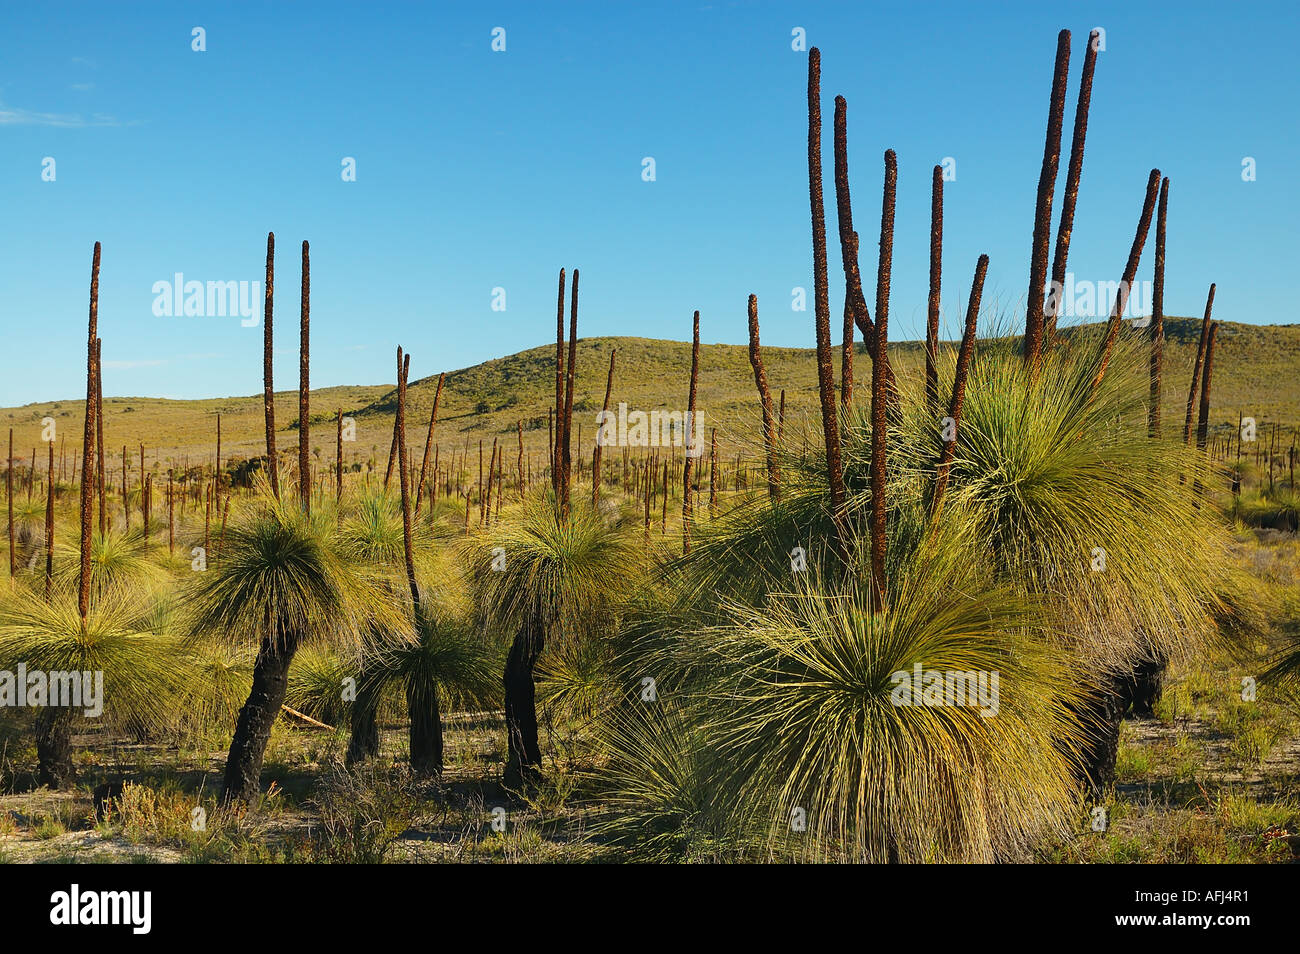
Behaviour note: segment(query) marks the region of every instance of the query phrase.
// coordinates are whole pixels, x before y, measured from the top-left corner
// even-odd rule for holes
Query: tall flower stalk
[[[1041,354],[1044,330],[1044,295],[1048,272],[1048,248],[1051,236],[1051,212],[1060,157],[1060,150],[1070,51],[1070,31],[1061,30],[1058,36],[1046,136],[1037,193],[1026,316],[1024,347],[1025,360],[1036,370]]]
[[[299,489],[302,508],[305,513],[310,513],[311,493],[310,466],[310,390],[309,377],[310,356],[309,341],[310,295],[309,244],[305,239],[302,244],[302,264],[301,279],[299,389]]]
[[[689,384],[688,407],[684,436],[685,452],[683,471],[683,503],[682,508],[684,552],[689,553],[691,546],[690,532],[693,515],[693,482],[695,457],[701,450],[695,446],[697,389],[698,383],[700,338],[699,333],[699,313],[697,309],[693,317],[692,359]]]
[[[89,610],[91,567],[93,484],[87,477],[91,474],[96,446],[98,411],[98,372],[96,359],[98,354],[97,324],[99,275],[101,258],[101,245],[96,241],[93,252],[89,312],[86,415],[84,427],[82,477],[80,508],[80,564],[78,598],[78,608],[84,629]]]
[[[773,417],[773,405],[761,352],[759,329],[757,297],[751,293],[748,300],[749,358],[753,370],[756,386],[759,393],[769,493],[770,498],[774,503],[780,499],[780,482],[777,453],[778,440]],[[784,408],[784,391],[782,391],[782,411]]]
[[[1121,282],[1113,304],[1099,358],[1099,365],[1094,377],[1093,392],[1099,386],[1109,363],[1132,284],[1135,279],[1156,204],[1162,173],[1157,169],[1152,169],[1149,176],[1144,203]]]
[[[1083,161],[1091,94],[1100,38],[1099,32],[1095,30],[1090,33],[1080,81],[1065,188],[1063,193],[1052,267],[1052,279],[1044,335],[1044,347],[1052,344],[1061,307],[1060,297],[1064,287],[1069,249]]]
[[[1215,283],[1210,284],[1202,323],[1201,331],[1187,403],[1183,440],[1184,444],[1190,444],[1191,440],[1193,419],[1203,366],[1205,358],[1211,323],[1211,317],[1215,294]]]
[[[264,382],[264,406],[267,462],[268,476],[273,494],[279,500],[278,461],[276,447],[273,375],[273,305],[275,236],[273,232],[268,232],[265,271],[264,310],[263,326],[264,332],[263,366]]]
[[[925,378],[927,406],[936,411],[939,404],[938,390],[937,356],[940,310],[943,220],[943,166],[935,165],[932,171],[931,219],[929,273],[929,294],[927,304],[927,319],[925,349]]]
[[[836,410],[834,378],[831,360],[827,258],[821,156],[820,65],[820,51],[814,46],[809,51],[808,94],[808,167],[813,246],[814,300],[819,394],[832,507],[839,523],[844,519],[846,502]],[[843,551],[843,541],[838,535],[834,544],[838,553]]]
[[[1154,265],[1151,329],[1151,349],[1149,367],[1150,390],[1149,399],[1150,403],[1148,428],[1150,437],[1157,439],[1161,437],[1161,417],[1160,404],[1164,341],[1163,308],[1165,262],[1166,217],[1169,187],[1169,180],[1166,176],[1162,181],[1158,203]]]

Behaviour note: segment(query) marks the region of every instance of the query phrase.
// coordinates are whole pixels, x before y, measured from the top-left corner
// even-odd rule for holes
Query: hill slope
[[[554,396],[554,345],[547,345],[447,373],[436,439],[445,449],[498,438],[515,448],[517,424],[522,421],[527,452],[544,454],[547,441],[547,413]],[[259,395],[195,401],[136,398],[105,399],[105,444],[110,450],[127,445],[132,459],[143,441],[149,461],[176,465],[209,461],[215,448],[217,412],[222,418],[223,458],[255,456],[263,452],[263,398]],[[1289,428],[1300,423],[1300,325],[1250,325],[1221,322],[1214,379],[1212,421],[1217,425],[1235,424],[1239,412]],[[590,447],[603,397],[611,349],[617,349],[612,405],[625,401],[631,409],[685,410],[690,364],[690,343],[631,337],[579,338],[575,387],[575,440],[582,427],[582,447]],[[313,392],[312,446],[322,460],[332,460],[337,409],[356,420],[356,444],[345,445],[345,460],[386,462],[395,405],[395,388],[384,384],[327,388]],[[716,427],[723,448],[756,438],[758,423],[756,392],[745,346],[715,344],[701,346],[699,405],[706,427]],[[788,422],[797,427],[800,418],[818,413],[814,350],[765,347],[763,353],[774,401],[786,389]],[[25,459],[39,442],[42,417],[54,417],[68,449],[68,468],[80,437],[85,401],[71,400],[0,409],[0,442],[7,426],[14,428],[15,456]],[[1180,428],[1199,335],[1199,319],[1168,318],[1163,402],[1165,419]],[[412,454],[419,459],[437,380],[427,377],[410,383],[408,421]],[[285,391],[276,395],[279,448],[289,451],[297,446],[297,392]],[[890,344],[899,376],[920,375],[923,351],[919,342]],[[860,388],[871,367],[859,343],[854,372]]]

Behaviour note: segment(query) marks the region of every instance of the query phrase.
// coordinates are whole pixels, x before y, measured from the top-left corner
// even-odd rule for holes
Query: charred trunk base
[[[436,688],[430,687],[424,689],[408,687],[406,692],[410,727],[409,732],[410,766],[415,774],[439,776],[443,768],[443,736]]]
[[[508,790],[523,791],[540,781],[542,758],[539,745],[534,676],[535,666],[544,646],[543,626],[537,619],[528,619],[519,629],[508,653],[504,675],[505,707],[508,753],[503,782]]]
[[[1091,688],[1077,711],[1086,736],[1080,752],[1080,761],[1075,770],[1075,780],[1081,790],[1098,801],[1113,787],[1121,726],[1129,702],[1123,680],[1106,676],[1097,687]]]
[[[365,761],[378,755],[381,741],[378,720],[379,701],[375,694],[364,690],[359,693],[353,704],[350,717],[350,737],[345,756],[345,764],[349,766]]]
[[[1168,661],[1164,656],[1148,658],[1139,662],[1129,677],[1126,687],[1129,705],[1129,716],[1136,718],[1155,718],[1154,706],[1160,701],[1163,691],[1165,673]]]
[[[76,710],[60,707],[46,707],[42,709],[36,719],[35,730],[38,763],[37,772],[37,783],[52,788],[68,788],[76,781],[76,771],[73,763],[71,739]]]
[[[261,767],[273,724],[278,716],[287,691],[288,673],[298,642],[296,636],[288,636],[276,643],[264,639],[254,666],[251,694],[240,712],[227,761],[221,800],[223,804],[252,801],[259,795]]]

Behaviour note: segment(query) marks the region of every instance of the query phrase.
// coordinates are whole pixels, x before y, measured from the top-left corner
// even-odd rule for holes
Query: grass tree
[[[418,774],[440,775],[444,764],[444,745],[441,712],[457,709],[480,709],[499,704],[501,695],[500,654],[495,646],[472,623],[472,614],[463,599],[463,592],[448,579],[447,585],[424,589],[420,603],[415,605],[410,634],[388,634],[388,641],[370,646],[358,695],[378,704],[392,688],[398,690],[404,698],[409,717],[409,754],[411,769]]]
[[[1081,778],[1099,789],[1111,780],[1120,719],[1127,707],[1122,682],[1139,658],[1180,658],[1216,636],[1221,618],[1232,613],[1233,593],[1216,591],[1219,582],[1230,579],[1227,542],[1222,528],[1177,476],[1190,466],[1182,446],[1148,439],[1145,414],[1146,342],[1121,341],[1111,351],[1109,373],[1096,385],[1100,356],[1088,343],[1043,354],[1038,377],[996,343],[983,348],[971,367],[961,418],[958,444],[948,474],[947,500],[958,502],[979,523],[983,556],[1019,592],[1048,602],[1055,632],[1070,634],[1066,645],[1090,680],[1091,695],[1080,717],[1095,723]],[[935,442],[932,418],[915,414],[903,428],[900,464],[916,480],[931,469]]]
[[[375,576],[375,582],[396,598],[404,583],[404,527],[398,501],[379,489],[353,497],[339,529],[338,544],[352,565],[368,567]],[[350,764],[375,756],[379,750],[378,710],[381,698],[371,670],[377,654],[398,637],[384,627],[380,619],[363,627],[361,641],[350,657],[357,690],[350,712],[351,733],[346,758]],[[422,533],[417,539],[417,545],[425,540]]]
[[[567,517],[561,516],[550,494],[530,496],[517,511],[503,515],[501,521],[472,545],[468,569],[482,623],[489,632],[513,633],[504,671],[504,697],[508,750],[505,782],[512,790],[526,787],[540,776],[542,758],[539,740],[534,672],[547,644],[589,637],[592,623],[628,597],[641,573],[642,554],[620,524],[608,524],[585,500],[573,499]]]
[[[285,698],[289,668],[299,647],[312,642],[357,646],[364,627],[379,619],[397,629],[402,619],[390,595],[341,551],[332,519],[325,515],[310,515],[296,505],[279,503],[268,491],[243,518],[230,525],[221,561],[196,575],[185,596],[191,637],[219,637],[236,644],[257,645],[250,694],[240,711],[227,760],[222,796],[223,803],[252,800],[258,794],[261,766],[272,727]]]
[[[168,569],[156,561],[143,531],[110,530],[107,535],[93,534],[90,540],[86,578],[92,594],[114,585],[139,585],[160,584],[168,578]],[[80,547],[55,541],[52,577],[59,582],[75,584],[83,574]]]
[[[701,699],[716,747],[726,767],[720,788],[725,800],[753,806],[772,834],[788,832],[801,809],[814,836],[803,850],[818,856],[870,861],[991,860],[1025,857],[1036,839],[1063,831],[1071,804],[1068,748],[1056,744],[1074,731],[1066,703],[1073,690],[1068,657],[1033,638],[1038,625],[1033,608],[985,570],[972,572],[969,559],[974,527],[950,512],[939,535],[927,537],[892,562],[888,608],[878,608],[866,580],[825,591],[807,576],[759,606],[738,608],[709,637],[702,662],[715,672]],[[997,697],[986,691],[983,706],[931,706],[900,695],[898,672],[912,677],[919,667],[928,673],[997,673]]]
[[[56,673],[80,676],[83,706],[55,705],[52,697],[43,702],[36,720],[37,781],[52,787],[71,785],[76,775],[72,757],[72,735],[78,724],[85,724],[88,709],[103,708],[91,717],[107,719],[118,727],[162,727],[174,713],[188,674],[179,639],[169,634],[157,591],[148,587],[115,585],[97,591],[82,614],[76,585],[57,584],[47,599],[43,592],[21,588],[0,602],[0,671],[17,672],[21,664],[28,673],[43,673],[52,684]],[[86,692],[99,696],[92,707]]]
[[[935,526],[915,495],[890,510],[889,604],[881,607],[871,595],[869,534],[857,533],[848,569],[828,550],[809,552],[807,563],[793,563],[776,546],[794,524],[818,524],[825,535],[834,525],[820,464],[791,472],[790,494],[781,506],[755,511],[770,538],[770,549],[735,524],[746,541],[734,549],[745,586],[695,587],[708,563],[694,557],[679,563],[682,603],[648,610],[621,669],[630,686],[639,673],[655,673],[661,702],[635,695],[603,724],[614,815],[606,832],[615,841],[649,858],[736,857],[775,851],[778,856],[863,861],[1000,860],[1025,857],[1037,839],[1065,831],[1073,805],[1070,740],[1080,738],[1068,703],[1077,695],[1072,659],[1058,644],[1039,638],[1044,621],[1037,603],[998,579],[993,566],[971,563],[979,544],[978,523],[953,503]],[[998,699],[984,708],[931,707],[896,696],[899,672],[911,679],[918,665],[927,671],[998,673]],[[851,419],[845,463],[849,475],[870,457],[853,443],[870,431],[862,419]],[[851,520],[858,526],[870,492],[864,489],[850,496]],[[717,545],[702,535],[699,555]]]

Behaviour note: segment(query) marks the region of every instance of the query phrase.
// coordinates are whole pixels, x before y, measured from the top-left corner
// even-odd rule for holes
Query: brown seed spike
[[[46,560],[44,590],[46,601],[50,599],[52,591],[54,540],[54,530],[55,526],[54,513],[55,493],[54,470],[54,441],[50,441],[48,446],[47,485],[47,497],[45,519]],[[148,531],[146,522],[146,539]]]
[[[1203,377],[1201,387],[1197,435],[1197,446],[1198,450],[1204,450],[1208,437],[1208,421],[1209,415],[1214,353],[1219,323],[1215,322],[1211,325],[1207,345]]]
[[[808,95],[809,128],[808,141],[809,184],[813,243],[814,275],[814,296],[819,390],[832,510],[837,524],[835,547],[837,553],[844,554],[844,542],[840,534],[845,513],[845,495],[842,473],[841,453],[836,415],[829,321],[829,305],[821,155],[820,70],[820,51],[815,46],[809,50]]]
[[[1204,314],[1198,348],[1187,404],[1183,439],[1185,445],[1190,443],[1191,438],[1193,418],[1203,365],[1206,352],[1216,287],[1213,282],[1209,288]]]
[[[939,331],[943,218],[943,166],[937,165],[933,167],[932,176],[929,293],[927,308],[927,325],[925,351],[925,374],[927,405],[932,412],[938,408],[937,345]]]
[[[857,238],[853,225],[847,161],[846,100],[841,96],[836,98],[833,135],[834,167],[838,225],[842,262],[846,283],[844,333],[844,353],[842,363],[842,403],[846,408],[851,401],[852,383],[852,344],[854,323],[862,331],[868,353],[874,353],[874,332],[864,298],[859,267]]]
[[[843,311],[840,382],[840,396],[841,414],[846,416],[853,400],[854,373],[855,326],[851,304],[846,299]]]
[[[689,384],[688,407],[684,441],[685,449],[683,472],[683,545],[685,553],[689,553],[691,548],[690,529],[693,516],[693,479],[695,458],[704,449],[695,443],[695,435],[697,430],[696,407],[699,365],[699,310],[693,315],[693,330],[692,359]]]
[[[931,521],[935,520],[941,511],[942,503],[955,450],[963,403],[967,376],[974,345],[983,287],[987,273],[989,258],[982,254],[978,260],[972,284],[962,341],[959,352],[949,410],[952,439],[945,441],[936,470],[936,476],[930,511]]]
[[[759,334],[758,309],[756,295],[750,294],[748,301],[749,357],[754,374],[756,386],[759,392],[770,500],[775,503],[780,498],[778,465],[776,453],[777,437],[774,433],[773,406],[761,353]],[[784,391],[782,391],[782,412],[784,409]]]
[[[417,491],[415,513],[416,519],[421,514],[421,504],[428,473],[427,467],[435,429],[437,422],[440,399],[443,389],[445,373],[440,373],[426,436],[426,443],[422,459],[419,482]]]
[[[16,543],[13,510],[13,430],[12,426],[9,430],[9,448],[6,460],[7,505],[8,515],[9,570],[11,578],[16,575]],[[83,502],[85,495],[85,482],[83,477],[82,486]],[[88,354],[88,366],[91,358]],[[89,410],[89,400],[87,404]]]
[[[565,297],[565,269],[560,268],[558,285],[556,355],[556,375],[554,421],[555,432],[551,444],[551,478],[557,506],[558,507],[561,493],[560,474],[559,431],[565,403],[564,309]]]
[[[571,310],[567,365],[565,370],[566,380],[563,429],[563,438],[561,447],[562,495],[561,513],[567,518],[570,508],[572,472],[572,425],[575,379],[577,325],[578,319],[578,299],[579,271],[575,267],[573,271],[570,298]]]
[[[409,366],[409,355],[404,356],[400,346],[397,350],[397,367],[398,385],[396,421],[399,438],[398,457],[403,524],[404,557],[413,605],[418,612],[420,601],[414,566],[412,539],[412,518],[408,461],[405,437],[405,417],[407,378]]]
[[[302,246],[300,329],[299,436],[299,491],[304,512],[310,513],[310,498],[311,494],[309,433],[310,429],[310,395],[309,372],[310,360],[309,341],[310,295],[309,244],[305,239]]]
[[[1080,81],[1065,188],[1063,194],[1052,268],[1052,281],[1044,339],[1045,346],[1050,346],[1054,338],[1066,276],[1067,262],[1083,161],[1091,94],[1100,37],[1099,31],[1094,30],[1090,34]]]
[[[877,313],[876,326],[877,347],[874,356],[880,360],[886,373],[886,380],[891,381],[886,348],[879,346],[879,340],[888,321],[889,300],[892,266],[892,253],[897,183],[897,165],[895,152],[891,149],[884,153],[885,174],[883,192],[877,287],[876,309]]]
[[[1163,310],[1166,228],[1166,217],[1169,187],[1169,178],[1164,178],[1161,185],[1156,224],[1156,242],[1155,246],[1151,328],[1151,347],[1149,367],[1150,385],[1149,392],[1149,436],[1158,439],[1161,435],[1160,399],[1164,341]]]
[[[101,537],[107,535],[107,501],[105,444],[103,434],[102,353],[102,339],[96,338],[94,343],[95,405],[95,443],[97,462],[95,475],[98,497],[99,530]]]
[[[1031,268],[1026,310],[1026,326],[1024,342],[1025,360],[1036,370],[1041,355],[1044,326],[1044,297],[1048,268],[1048,248],[1051,230],[1051,210],[1060,157],[1060,149],[1070,50],[1070,31],[1061,29],[1058,39],[1044,151],[1038,186],[1031,256]]]
[[[885,580],[885,566],[887,554],[887,502],[886,498],[888,423],[887,410],[891,395],[887,347],[888,315],[897,178],[897,165],[894,150],[887,150],[884,157],[885,173],[883,194],[876,308],[876,352],[873,357],[871,418],[872,432],[870,479],[871,493],[871,592],[874,609],[881,611],[887,604],[887,590]]]
[[[101,245],[96,241],[93,253],[88,326],[87,391],[83,442],[82,481],[80,500],[80,541],[79,614],[84,624],[89,612],[92,536],[93,484],[88,478],[92,471],[92,462],[96,447],[97,393],[97,360],[98,348],[97,325],[99,274],[101,259]],[[12,433],[8,467],[12,470]],[[9,494],[12,507],[12,480],[10,476]],[[9,522],[12,528],[12,515]]]
[[[341,407],[336,412],[336,462],[335,466],[336,488],[336,512],[341,522],[342,516],[341,504],[342,500],[343,470],[343,432]]]
[[[265,272],[264,315],[264,406],[268,476],[273,494],[279,499],[278,463],[276,447],[274,393],[273,382],[273,297],[274,275],[274,232],[268,232]]]
[[[853,228],[850,190],[847,163],[846,102],[842,96],[837,98],[833,132],[834,166],[838,224],[841,244],[842,261],[846,279],[846,300],[851,306],[854,319],[859,331],[863,334],[867,352],[874,353],[874,330],[865,301],[862,288],[858,254],[859,249],[857,235]]]
[[[1161,179],[1160,170],[1154,169],[1150,172],[1143,208],[1120,286],[1116,295],[1099,358],[1099,366],[1091,387],[1095,392],[1105,374],[1119,329],[1123,313],[1127,305],[1128,294],[1136,275],[1141,256],[1154,212]]]
[[[593,509],[598,505],[600,488],[602,455],[602,434],[604,430],[603,426],[598,430],[593,455],[593,476],[592,503]],[[601,420],[602,424],[607,420],[615,368],[616,349],[611,351],[606,390]],[[520,430],[520,459],[522,462],[522,430]],[[522,489],[522,463],[520,469],[520,485]]]

